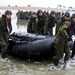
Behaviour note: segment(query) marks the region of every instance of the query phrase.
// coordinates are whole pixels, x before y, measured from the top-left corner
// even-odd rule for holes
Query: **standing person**
[[[55,43],[54,47],[56,52],[56,55],[54,59],[54,64],[57,66],[59,62],[59,61],[63,56],[63,55],[65,51],[64,63],[67,64],[65,63],[69,60],[70,54],[70,50],[68,42],[70,39],[68,36],[70,35],[68,34],[70,30],[71,26],[71,23],[68,21],[64,21],[64,22],[61,27],[60,27],[55,39]],[[68,17],[67,17],[68,19],[70,18]]]
[[[19,20],[20,19],[20,15],[21,13],[19,9],[17,13],[16,16],[17,14],[17,19]]]
[[[72,34],[75,34],[75,14],[72,14],[71,20],[72,32],[71,30]],[[73,50],[71,56],[71,58],[74,58],[75,52],[75,42],[74,40],[74,45]]]
[[[70,17],[70,13],[69,12],[65,12],[64,16],[60,19],[58,21],[57,19],[56,30],[56,36],[57,34],[59,29],[63,24],[64,22],[68,20],[68,17]]]
[[[1,56],[4,60],[6,58],[8,46],[8,39],[10,32],[11,34],[12,29],[11,22],[11,18],[12,12],[10,10],[6,10],[4,16],[3,14],[1,19],[0,17],[0,42],[1,52]]]
[[[44,34],[44,30],[45,20],[43,17],[43,15],[42,10],[38,10],[37,12],[36,25],[36,33],[40,34]]]
[[[30,33],[36,33],[35,30],[36,17],[36,13],[34,12],[33,12],[30,19],[28,23],[27,32]]]
[[[51,12],[49,16],[46,21],[44,28],[44,33],[49,35],[53,35],[53,28],[55,25],[56,21],[55,16],[56,18],[56,12],[55,11],[51,11]]]

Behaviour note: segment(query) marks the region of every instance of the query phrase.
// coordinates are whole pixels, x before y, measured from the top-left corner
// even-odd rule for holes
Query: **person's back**
[[[57,21],[56,30],[56,36],[57,34],[59,29],[63,24],[64,22],[70,20],[66,17],[70,17],[70,16],[69,12],[65,12],[64,16],[59,20]]]
[[[58,20],[57,19],[56,30],[56,35],[59,29],[62,25],[64,23],[65,19],[63,17],[61,18]]]

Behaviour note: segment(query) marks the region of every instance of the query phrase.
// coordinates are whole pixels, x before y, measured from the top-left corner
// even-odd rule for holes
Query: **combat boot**
[[[6,53],[1,53],[1,58],[5,59],[7,57]]]

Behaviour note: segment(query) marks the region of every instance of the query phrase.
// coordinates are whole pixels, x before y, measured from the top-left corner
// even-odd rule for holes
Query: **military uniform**
[[[44,28],[44,33],[49,35],[53,35],[53,28],[55,25],[56,21],[55,17],[53,17],[49,16],[46,21]]]
[[[63,53],[65,52],[66,56],[65,54],[64,62],[68,61],[68,60],[70,56],[70,50],[67,38],[68,34],[69,31],[71,26],[70,22],[66,21],[65,21],[62,26],[59,30],[57,34],[55,39],[55,43],[54,47],[56,52],[56,55],[54,59],[54,64],[57,65],[58,64],[60,59],[63,57]]]
[[[6,19],[6,16],[4,15],[3,14],[1,19],[0,17],[0,45],[2,54],[1,55],[3,59],[6,54],[8,46],[8,40],[9,34],[12,30],[11,22],[11,18],[10,20]]]
[[[71,54],[71,58],[74,58],[75,54],[75,40],[74,42],[74,46]]]
[[[36,18],[31,17],[29,22],[28,23],[27,32],[30,33],[35,33],[35,28]]]
[[[20,18],[20,14],[21,14],[20,10],[19,10],[16,15],[17,15],[18,21]]]
[[[35,27],[36,29],[36,33],[40,34],[44,34],[44,29],[45,21],[43,17],[42,16],[38,16],[36,19],[36,23]]]
[[[75,34],[75,21],[72,19],[75,19],[75,12],[73,15],[72,13],[71,20],[71,36]],[[71,56],[72,59],[75,55],[75,41],[74,39],[74,44]]]
[[[56,35],[59,29],[63,24],[65,20],[64,20],[63,16],[61,19],[57,20],[56,29]]]
[[[65,12],[64,16],[60,19],[58,20],[57,21],[56,30],[56,34],[57,34],[59,29],[63,24],[64,22],[68,20],[69,19],[65,19],[65,17],[70,18],[70,13],[69,12]]]

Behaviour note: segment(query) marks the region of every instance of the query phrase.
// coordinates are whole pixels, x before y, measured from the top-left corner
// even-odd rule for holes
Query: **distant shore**
[[[10,7],[6,6],[0,6],[0,10],[8,10],[6,9],[18,11],[19,10],[32,11],[36,11],[40,9],[43,11],[49,11],[54,10],[60,12],[64,11],[65,13],[66,9],[63,9],[51,8],[39,7],[20,7],[8,6]]]

